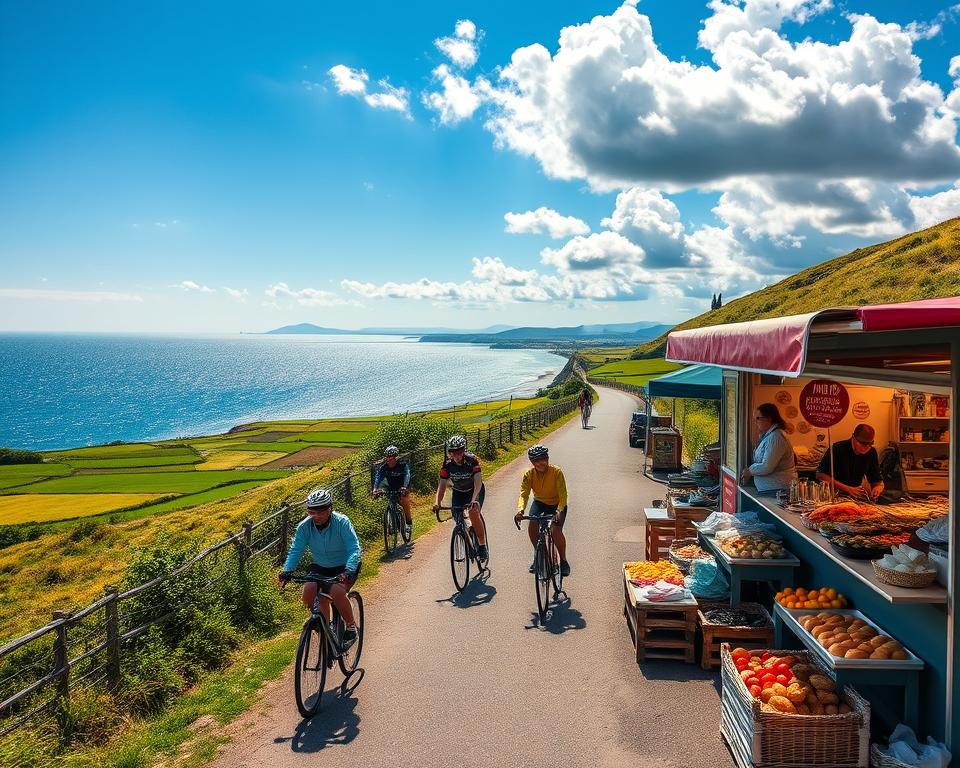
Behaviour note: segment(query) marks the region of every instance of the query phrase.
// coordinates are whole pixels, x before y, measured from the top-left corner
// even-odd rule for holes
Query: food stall
[[[886,725],[890,719],[913,721],[920,736],[960,744],[960,644],[957,637],[958,456],[954,438],[958,428],[957,396],[960,385],[960,296],[898,304],[832,309],[801,315],[672,332],[668,339],[666,358],[673,362],[714,366],[722,370],[721,427],[722,510],[731,513],[756,513],[757,524],[773,526],[785,549],[799,560],[793,583],[810,586],[814,599],[801,587],[778,591],[774,607],[782,641],[819,659],[839,683],[850,679]],[[802,477],[812,478],[829,446],[849,439],[861,423],[873,427],[875,450],[885,453],[889,493],[877,500],[845,500],[826,495],[801,502],[793,492],[762,493],[740,480],[759,438],[753,414],[761,403],[776,403],[784,420]],[[930,583],[927,553],[918,551],[917,528],[936,520],[945,521],[946,546],[928,556],[943,557],[938,582]]]

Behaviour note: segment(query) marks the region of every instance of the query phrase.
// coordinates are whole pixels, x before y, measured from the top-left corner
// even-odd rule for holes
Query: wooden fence
[[[244,523],[240,531],[196,554],[173,570],[125,591],[106,586],[103,597],[77,612],[55,611],[49,623],[0,647],[0,738],[41,717],[61,724],[72,694],[79,689],[115,692],[123,685],[122,662],[123,655],[137,652],[137,639],[151,628],[168,621],[225,578],[243,576],[249,562],[258,559],[279,562],[284,559],[296,523],[303,517],[303,501],[289,503],[258,521]],[[465,432],[472,450],[482,454],[492,445],[499,449],[522,441],[533,431],[550,424],[577,408],[576,398],[568,398]],[[337,504],[351,506],[357,493],[366,492],[378,467],[379,462],[351,473],[329,486]],[[444,444],[407,453],[414,470],[425,468],[432,458],[444,454]]]

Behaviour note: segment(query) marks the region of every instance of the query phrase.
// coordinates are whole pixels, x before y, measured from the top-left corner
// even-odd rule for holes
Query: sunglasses
[[[861,440],[861,439],[854,436],[853,440],[855,440],[859,443],[864,446],[871,447],[874,445],[874,441],[867,441]]]
[[[306,510],[308,514],[315,515],[323,514],[332,511],[332,505],[327,507],[317,508],[309,508]]]

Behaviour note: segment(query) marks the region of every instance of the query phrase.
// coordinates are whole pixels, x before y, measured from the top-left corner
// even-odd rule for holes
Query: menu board
[[[815,427],[823,428],[832,426],[840,422],[847,413],[850,405],[850,400],[848,392],[842,384],[827,379],[815,379],[807,383],[801,392],[799,399],[799,408],[807,422]]]
[[[723,465],[735,474],[738,470],[737,461],[738,412],[737,408],[738,398],[738,374],[734,372],[725,372],[722,379],[723,389],[723,411],[722,415],[723,425],[722,433],[723,439],[722,453]]]

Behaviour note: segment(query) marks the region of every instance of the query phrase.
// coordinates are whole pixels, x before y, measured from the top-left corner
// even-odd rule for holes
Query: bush
[[[0,448],[0,465],[27,464],[38,464],[43,462],[43,458],[41,454],[33,451],[7,448]]]
[[[239,633],[232,623],[227,609],[223,604],[207,606],[204,610],[188,609],[184,611],[184,618],[191,628],[180,642],[177,649],[179,659],[182,663],[182,673],[188,681],[195,682],[204,671],[221,667],[228,661],[231,652],[239,645],[240,639]]]
[[[43,533],[43,527],[37,524],[18,524],[14,525],[6,525],[0,526],[0,549],[24,542],[33,541],[40,537]]]
[[[294,611],[293,606],[285,600],[274,584],[274,570],[268,562],[262,559],[248,561],[242,575],[227,581],[223,589],[224,603],[229,607],[232,623],[243,630],[261,636],[268,636],[281,628]]]
[[[62,721],[62,741],[69,742],[93,746],[105,744],[124,720],[112,696],[89,689],[72,689],[64,710]]]
[[[178,653],[167,645],[160,627],[155,625],[143,635],[136,651],[124,654],[123,684],[120,700],[132,715],[142,715],[158,711],[166,701],[185,687],[185,681],[180,669],[182,663]]]

